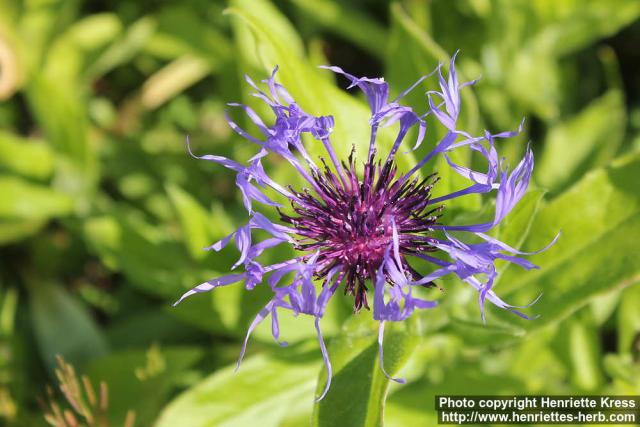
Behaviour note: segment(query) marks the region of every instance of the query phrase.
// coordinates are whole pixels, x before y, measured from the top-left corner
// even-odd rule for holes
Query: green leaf
[[[488,347],[486,346],[496,347],[500,347],[517,342],[527,334],[523,328],[506,323],[502,323],[494,320],[488,324],[482,323],[478,318],[478,313],[473,313],[474,317],[470,320],[460,319],[453,317],[445,331],[450,331],[463,340],[469,346]],[[469,303],[472,301],[468,301],[464,303]]]
[[[626,123],[626,118],[623,95],[620,90],[614,89],[594,101],[576,116],[552,128],[545,141],[544,152],[542,158],[535,175],[540,185],[555,190],[563,188],[587,169],[606,165],[615,155],[623,140]]]
[[[42,220],[58,216],[63,216],[72,212],[73,205],[73,201],[70,196],[45,186],[30,183],[17,177],[9,176],[0,176],[0,194],[2,194],[0,201],[0,218],[34,220]]]
[[[4,168],[24,176],[39,179],[44,179],[52,175],[54,164],[54,156],[49,146],[45,145],[42,141],[23,138],[8,132],[0,131],[0,168]]]
[[[104,355],[107,350],[107,343],[102,333],[84,306],[61,287],[45,281],[33,280],[28,287],[30,295],[30,313],[32,325],[40,353],[51,374],[56,366],[56,355],[61,355],[69,362],[75,365],[80,365],[94,358]]]
[[[384,421],[384,426],[436,426],[438,421],[434,403],[437,395],[481,395],[488,392],[506,395],[521,393],[524,385],[510,375],[503,373],[488,373],[481,358],[474,358],[470,360],[455,360],[460,355],[452,355],[455,363],[445,360],[433,360],[432,363],[440,366],[431,369],[438,370],[440,374],[424,378],[399,389],[389,397],[387,408],[385,408]]]
[[[532,3],[534,12],[540,20],[540,29],[532,39],[530,43],[538,45],[550,55],[563,55],[580,50],[600,39],[614,34],[637,19],[640,15],[640,3],[634,0],[612,0],[605,3],[596,2],[590,3],[587,8],[582,0],[567,0],[560,2],[556,2],[549,0],[539,0]]]
[[[503,66],[509,65],[508,71],[505,75],[504,82],[500,82],[498,90],[502,93],[506,89],[510,96],[501,100],[506,103],[510,98],[512,103],[518,106],[522,106],[547,121],[556,120],[560,113],[559,106],[563,100],[562,84],[558,61],[553,57],[549,56],[548,51],[542,48],[537,49],[529,47],[521,49],[509,57],[505,58]]]
[[[318,427],[351,425],[366,426],[382,426],[384,405],[390,382],[381,371],[378,360],[377,324],[368,313],[362,313],[348,320],[340,334],[333,339],[329,348],[329,353],[333,367],[333,377],[330,390],[323,400],[314,408],[313,425]],[[386,325],[384,361],[386,371],[392,376],[397,374],[400,369],[407,361],[417,344],[417,336],[414,329],[415,318],[413,320],[399,323],[389,322]],[[319,382],[316,393],[321,394],[326,380]]]
[[[198,259],[203,259],[206,255],[204,248],[211,244],[209,229],[210,229],[208,213],[196,200],[183,190],[176,185],[168,184],[167,191],[172,202],[178,214],[185,242],[193,258]]]
[[[230,427],[252,425],[258,420],[261,427],[275,427],[292,412],[303,411],[313,403],[313,391],[316,381],[319,364],[315,353],[310,358],[308,354],[292,356],[292,349],[279,351],[285,359],[263,354],[246,359],[236,374],[231,366],[216,372],[200,383],[180,395],[164,409],[154,427],[173,427],[179,425],[187,425],[191,427],[220,426]]]
[[[293,2],[304,15],[308,19],[318,23],[330,29],[365,50],[371,55],[379,57],[384,54],[387,41],[387,36],[385,28],[380,25],[372,18],[357,9],[350,7],[346,4],[328,0],[293,0]]]
[[[524,303],[542,292],[542,297],[531,310],[542,317],[523,323],[527,329],[532,330],[560,321],[598,296],[607,292],[619,290],[640,280],[640,252],[634,249],[640,236],[640,196],[635,183],[640,181],[640,155],[636,154],[617,161],[611,167],[591,172],[569,190],[541,208],[532,225],[524,250],[536,250],[549,243],[557,232],[562,231],[562,235],[556,244],[548,250],[530,259],[542,268],[537,271],[523,272],[511,265],[503,274],[496,291],[512,303]],[[507,294],[516,290],[520,292],[512,297]]]

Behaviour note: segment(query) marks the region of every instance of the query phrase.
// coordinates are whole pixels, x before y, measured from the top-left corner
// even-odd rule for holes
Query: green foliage
[[[263,426],[277,426],[288,417],[295,416],[297,412],[305,412],[310,410],[312,401],[307,398],[314,388],[319,361],[307,352],[297,353],[292,348],[290,353],[285,355],[280,359],[271,354],[263,354],[250,358],[244,362],[240,371],[236,374],[233,367],[224,368],[209,376],[196,386],[184,393],[165,409],[156,423],[156,427],[169,427],[188,421],[193,427],[214,425],[237,426],[250,425],[258,419]],[[232,394],[235,399],[227,399]]]
[[[354,317],[348,322],[329,348],[334,371],[331,388],[325,398],[314,408],[313,426],[361,425],[366,426],[381,426],[383,422],[383,409],[390,382],[383,374],[379,364],[377,339],[378,333],[377,323],[368,318]],[[396,374],[410,356],[416,347],[417,335],[411,328],[413,322],[408,322],[389,329],[384,347],[385,353],[385,370],[392,376]],[[325,385],[326,379],[319,381],[316,393],[320,394]],[[362,396],[358,399],[353,399],[353,396]]]
[[[55,357],[60,354],[94,385],[104,382],[109,390],[108,420],[115,426],[127,420],[141,426],[396,426],[436,424],[435,394],[640,394],[640,250],[640,121],[637,46],[640,39],[640,4],[637,0],[593,1],[568,0],[342,1],[276,0],[90,2],[85,0],[9,1],[0,2],[0,425],[46,425],[37,402],[45,397],[45,384],[57,386]],[[511,130],[526,118],[523,136],[499,143],[498,150],[513,166],[529,142],[537,156],[532,188],[493,234],[513,246],[529,252],[543,247],[562,231],[555,247],[531,258],[541,269],[530,271],[501,263],[495,291],[509,303],[525,305],[542,293],[539,301],[524,312],[541,317],[528,321],[489,306],[485,325],[478,313],[477,293],[457,279],[439,281],[445,291],[429,290],[440,305],[399,324],[385,324],[385,369],[390,375],[407,379],[405,386],[388,381],[378,362],[377,326],[367,311],[354,316],[340,292],[336,294],[321,323],[333,367],[332,387],[322,402],[314,403],[327,381],[311,316],[280,315],[281,331],[290,348],[281,349],[272,342],[269,321],[255,330],[238,373],[233,368],[248,327],[270,296],[262,286],[248,293],[240,283],[193,297],[176,308],[170,306],[187,288],[227,272],[238,256],[233,247],[217,253],[202,250],[248,220],[231,172],[187,155],[183,141],[188,134],[196,154],[213,153],[244,161],[257,151],[229,129],[223,116],[226,102],[245,102],[261,113],[268,112],[242,80],[245,73],[259,82],[278,64],[280,80],[306,111],[337,118],[332,140],[343,159],[355,144],[358,160],[364,157],[369,137],[369,110],[360,93],[342,91],[346,81],[316,66],[331,63],[359,75],[386,77],[394,97],[441,62],[445,69],[457,49],[460,80],[482,79],[463,93],[461,121],[468,132]],[[475,195],[448,204],[443,220],[465,223],[492,216],[493,200]],[[467,182],[438,158],[422,172],[439,171],[436,196],[462,188]],[[429,117],[429,130],[422,148],[398,157],[400,170],[408,170],[443,133]],[[264,165],[276,180],[299,187],[301,178],[267,156]],[[404,99],[416,111],[426,111],[424,92],[433,88],[431,78]],[[305,140],[311,156],[327,156],[321,143]],[[381,151],[391,147],[394,127],[381,132]],[[479,163],[478,157],[456,153],[451,159],[459,164]],[[253,133],[252,124],[232,108],[231,117]],[[284,247],[268,255],[274,263],[292,254]]]

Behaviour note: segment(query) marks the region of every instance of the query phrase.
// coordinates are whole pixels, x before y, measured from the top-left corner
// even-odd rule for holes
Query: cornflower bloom
[[[371,110],[368,155],[361,171],[356,164],[353,151],[347,160],[339,159],[330,140],[334,124],[333,116],[314,116],[302,110],[283,86],[276,82],[277,67],[266,81],[267,92],[263,91],[246,75],[246,81],[257,91],[252,94],[265,102],[273,112],[276,120],[268,126],[249,105],[228,104],[242,109],[262,134],[257,138],[238,126],[227,114],[227,121],[234,131],[257,146],[257,153],[244,165],[224,157],[211,155],[192,156],[219,164],[237,173],[236,182],[250,217],[247,224],[207,249],[219,251],[234,239],[241,256],[233,268],[243,266],[245,271],[209,280],[186,292],[176,304],[191,295],[243,281],[247,290],[266,283],[274,295],[251,324],[246,335],[237,366],[243,358],[249,337],[258,324],[271,316],[273,338],[279,340],[278,310],[313,316],[328,379],[319,401],[327,394],[331,380],[331,365],[321,331],[320,322],[329,301],[339,288],[353,297],[354,312],[370,308],[368,286],[373,287],[373,318],[379,322],[379,354],[382,370],[387,377],[398,382],[384,371],[383,340],[385,322],[405,321],[416,309],[431,309],[438,303],[413,295],[417,287],[434,287],[434,281],[452,273],[478,291],[482,320],[486,301],[528,319],[524,314],[498,297],[492,288],[496,275],[495,259],[501,259],[528,269],[537,267],[519,255],[529,255],[485,234],[499,224],[525,194],[534,164],[532,151],[527,147],[524,157],[511,172],[497,155],[495,140],[513,137],[522,130],[523,122],[517,131],[473,136],[457,127],[460,106],[460,89],[475,82],[458,83],[453,55],[446,80],[439,65],[430,75],[423,77],[393,100],[389,100],[389,85],[381,78],[358,78],[337,67],[323,67],[343,76],[351,82],[349,88],[357,87],[364,92]],[[493,191],[497,193],[494,219],[486,223],[463,225],[440,224],[439,218],[445,202],[456,197]],[[425,118],[431,114],[447,129],[444,136],[409,172],[399,172],[394,160],[408,132],[415,127],[417,136],[413,149],[421,145],[427,129]],[[469,187],[434,199],[431,193],[438,180],[436,173],[421,179],[417,174],[424,165],[438,155],[444,156],[451,170],[470,180]],[[268,154],[280,156],[296,170],[309,187],[301,189],[280,185],[268,176],[260,162]],[[405,95],[435,72],[440,89],[427,92],[428,111],[421,115],[399,102]],[[487,171],[478,171],[452,162],[449,152],[465,149],[474,151],[486,159]],[[263,266],[257,259],[263,252],[280,244],[292,244],[297,254],[295,258]],[[400,126],[389,153],[378,153],[376,145],[378,129],[395,124]],[[310,156],[301,139],[306,133],[325,147],[330,163],[322,159],[320,165]],[[287,214],[263,192],[269,188],[290,200],[291,210]],[[253,201],[277,209],[280,221],[274,222],[252,208]],[[431,273],[423,275],[410,265],[411,258],[426,261],[436,266]],[[252,228],[268,232],[269,237],[259,243],[252,240]],[[453,235],[472,234],[480,243],[466,243]],[[438,251],[449,259],[433,256]]]

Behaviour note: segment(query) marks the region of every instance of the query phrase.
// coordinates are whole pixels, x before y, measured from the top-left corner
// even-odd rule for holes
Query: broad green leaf
[[[445,366],[441,375],[430,381],[428,377],[401,388],[390,396],[385,410],[384,421],[384,426],[428,426],[437,425],[437,414],[435,410],[435,399],[437,395],[478,395],[486,393],[490,389],[492,393],[508,395],[521,392],[523,388],[522,384],[512,376],[500,373],[491,375],[482,367],[482,361],[475,358],[470,360],[458,360],[451,366]],[[447,364],[447,362],[435,360],[431,363]]]
[[[333,367],[333,377],[329,391],[323,400],[314,408],[313,425],[318,427],[351,425],[366,426],[382,426],[384,406],[390,383],[381,371],[378,359],[377,323],[372,320],[370,313],[366,312],[352,317],[345,325],[340,334],[333,339],[329,348],[329,353]],[[391,375],[396,375],[410,357],[417,344],[417,335],[413,325],[415,321],[413,317],[411,321],[399,323],[387,322],[386,328],[384,351],[385,370]],[[326,376],[323,372],[322,379],[318,384],[316,393],[320,394],[324,388]]]
[[[183,237],[192,257],[196,259],[203,259],[206,255],[204,249],[211,244],[209,229],[210,228],[208,212],[192,197],[182,189],[175,185],[167,184],[167,191],[177,213],[180,221]]]
[[[61,355],[69,362],[75,365],[79,365],[97,357],[104,355],[107,351],[107,343],[101,331],[83,305],[59,285],[36,279],[32,279],[28,286],[31,322],[40,354],[46,365],[52,373],[56,365],[56,356]]]
[[[260,426],[275,427],[293,410],[310,406],[313,401],[313,393],[320,364],[315,354],[292,355],[293,349],[279,350],[278,356],[263,354],[245,359],[237,374],[232,366],[217,371],[200,383],[180,395],[165,408],[156,423],[154,427],[173,427],[179,425],[187,425],[191,427],[219,426],[226,427],[251,425],[259,421]]]
[[[471,320],[460,319],[452,316],[451,320],[445,330],[464,340],[468,346],[487,347],[497,348],[507,346],[517,342],[525,336],[526,332],[523,328],[506,323],[493,320],[487,323],[482,322],[475,306],[477,305],[477,299],[472,299],[471,301],[467,301],[466,304],[474,304],[474,309],[473,316]]]
[[[556,120],[560,114],[559,106],[565,95],[561,89],[562,85],[559,67],[556,59],[548,55],[548,50],[537,48],[528,47],[515,52],[512,57],[505,58],[505,63],[501,66],[510,66],[504,77],[504,81],[499,84],[499,91],[508,90],[509,98],[502,100],[506,102],[510,97],[512,103],[523,106],[528,110],[548,121]]]
[[[535,174],[540,185],[555,190],[565,187],[583,171],[595,167],[604,166],[616,153],[623,139],[626,123],[626,117],[623,96],[620,90],[614,89],[594,101],[576,116],[552,128],[545,141],[544,152],[540,163]]]
[[[52,217],[68,215],[72,212],[73,205],[73,201],[70,196],[43,185],[34,184],[13,176],[0,176],[0,193],[2,196],[0,199],[0,218],[12,219],[39,220],[47,219]]]
[[[357,9],[350,7],[346,4],[330,0],[293,0],[293,2],[304,15],[308,19],[312,21],[317,22],[349,40],[365,50],[370,54],[377,57],[381,57],[385,53],[387,42],[387,38],[386,29],[376,22],[373,18],[366,15]]]
[[[640,157],[636,154],[617,161],[609,168],[592,171],[570,189],[540,209],[532,225],[524,250],[538,249],[549,243],[557,232],[562,231],[562,235],[556,244],[545,252],[530,258],[542,269],[523,273],[511,265],[504,273],[500,281],[500,294],[509,302],[522,303],[542,292],[542,297],[531,310],[542,317],[523,324],[526,328],[532,330],[561,320],[600,295],[611,291],[620,290],[639,281],[640,253],[634,248],[640,236],[640,195],[635,185],[640,179]],[[519,299],[507,293],[516,289],[520,291]]]
[[[0,131],[0,168],[12,171],[24,176],[40,179],[48,178],[52,174],[54,165],[54,156],[49,146],[38,140],[22,138],[9,132]]]
[[[255,36],[255,45],[252,51],[247,40],[246,28],[240,27],[238,35],[244,45],[242,50],[255,65],[256,52],[261,61],[264,73],[270,73],[275,65],[280,65],[279,80],[287,89],[306,112],[316,115],[333,115],[336,121],[331,140],[339,158],[346,159],[353,143],[357,148],[358,158],[365,158],[369,139],[370,127],[368,123],[370,112],[365,105],[327,82],[325,78],[320,77],[318,73],[330,73],[330,71],[319,69],[306,61],[302,55],[302,48],[298,37],[294,34],[291,26],[276,8],[262,0],[233,0],[231,8],[227,9],[227,13],[240,18],[249,28]],[[313,157],[326,155],[322,143],[310,140],[306,147]],[[383,153],[391,147],[393,139],[387,132],[378,138],[378,152]],[[403,167],[410,167],[413,163],[413,157],[409,155],[397,156],[397,161]]]
[[[202,357],[202,349],[194,347],[161,347],[154,344],[147,350],[127,350],[116,352],[92,361],[86,370],[94,385],[105,382],[109,390],[109,408],[108,413],[113,425],[121,425],[129,409],[136,412],[136,425],[151,425],[173,388],[180,383],[190,367]]]

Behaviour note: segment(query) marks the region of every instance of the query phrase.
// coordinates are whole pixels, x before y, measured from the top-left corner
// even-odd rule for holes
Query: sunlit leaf
[[[184,239],[192,256],[197,259],[202,259],[207,253],[203,250],[212,243],[209,231],[210,227],[209,223],[210,219],[206,211],[195,199],[178,187],[174,185],[167,185],[167,191],[176,210],[181,224]]]
[[[539,183],[543,186],[553,190],[563,188],[581,172],[589,168],[605,165],[616,153],[621,144],[624,135],[626,118],[622,93],[614,89],[594,101],[576,116],[552,128],[546,139],[543,155],[535,174]]]
[[[47,178],[52,175],[54,164],[54,156],[49,146],[38,140],[22,138],[16,135],[6,132],[0,132],[0,168],[5,168],[9,170],[25,176],[41,179]]]
[[[521,275],[515,266],[508,267],[501,278],[499,285],[503,297],[514,303],[528,302],[521,299],[513,300],[512,296],[504,293],[518,289],[531,299],[541,292],[542,296],[532,309],[540,318],[522,323],[528,329],[535,329],[561,320],[603,293],[622,289],[637,282],[639,278],[640,253],[633,248],[640,237],[640,197],[634,186],[640,179],[640,158],[635,154],[620,160],[608,168],[591,172],[570,189],[539,210],[524,247],[525,251],[538,249],[549,243],[558,232],[562,231],[562,235],[556,244],[545,252],[532,257],[532,261],[542,268],[538,271],[531,271]]]
[[[333,367],[333,376],[331,386],[325,398],[314,408],[313,425],[319,427],[344,425],[381,426],[383,422],[384,404],[390,383],[381,370],[378,359],[377,324],[371,318],[369,313],[362,313],[348,321],[339,335],[332,340],[329,351]],[[391,376],[396,375],[409,358],[417,343],[416,331],[405,324],[389,324],[385,336],[384,368]],[[316,392],[320,394],[324,387],[326,376],[322,374],[323,380],[319,382]]]
[[[294,357],[291,349],[281,352],[285,358],[280,359],[269,355],[260,355],[246,359],[236,374],[233,367],[227,367],[211,375],[199,384],[180,395],[164,409],[154,427],[171,427],[182,424],[197,427],[212,426],[239,427],[254,423],[259,420],[261,426],[276,427],[292,411],[312,405],[319,361],[314,357],[309,359],[308,354]]]
[[[35,184],[29,182],[13,176],[0,176],[0,193],[2,196],[0,199],[0,218],[40,220],[58,216],[63,216],[72,212],[73,205],[73,201],[70,196],[43,185]]]

